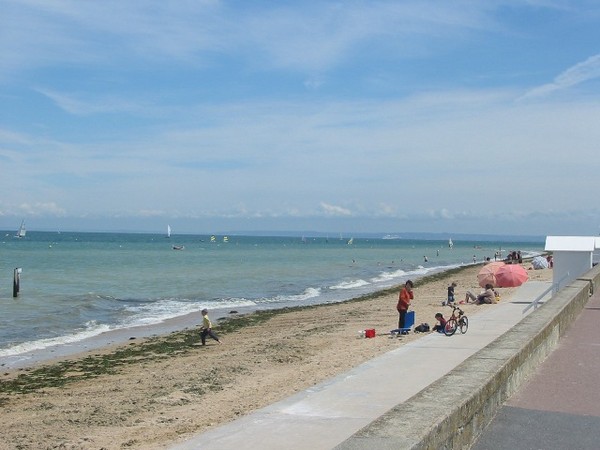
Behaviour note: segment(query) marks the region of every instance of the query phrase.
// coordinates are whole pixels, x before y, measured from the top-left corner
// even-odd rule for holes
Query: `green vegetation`
[[[106,355],[93,355],[75,360],[67,360],[33,369],[27,370],[26,373],[19,374],[16,378],[0,382],[0,393],[26,393],[45,388],[56,387],[61,387],[71,382],[97,377],[106,374],[116,374],[120,367],[126,364],[139,363],[166,355],[175,356],[189,351],[193,344],[199,340],[197,331],[188,329],[165,336],[151,338],[142,343],[131,344]]]

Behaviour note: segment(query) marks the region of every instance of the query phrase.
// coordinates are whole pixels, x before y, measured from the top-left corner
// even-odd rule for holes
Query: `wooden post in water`
[[[18,297],[18,294],[20,290],[20,275],[23,269],[19,268],[15,268],[14,270],[13,283],[13,296],[14,298]]]

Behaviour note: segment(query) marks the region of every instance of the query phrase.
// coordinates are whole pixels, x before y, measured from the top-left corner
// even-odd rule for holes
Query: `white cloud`
[[[32,143],[32,139],[28,136],[21,133],[14,132],[10,130],[0,128],[0,145],[4,144],[29,145]]]
[[[211,215],[260,217],[326,215],[332,217],[366,216],[377,217],[397,217],[428,210],[439,211],[433,216],[450,220],[460,210],[491,211],[521,208],[569,207],[575,197],[584,204],[593,201],[593,175],[598,169],[594,143],[600,140],[600,131],[593,122],[600,112],[598,105],[582,103],[513,104],[511,95],[499,95],[489,92],[438,93],[441,101],[435,103],[429,95],[394,101],[306,103],[247,103],[222,106],[213,116],[213,125],[193,128],[193,122],[178,114],[170,119],[170,131],[150,130],[144,136],[137,133],[109,141],[63,143],[21,138],[32,143],[4,165],[7,175],[0,180],[0,188],[6,191],[17,182],[21,186],[14,201],[31,204],[42,203],[34,192],[49,192],[66,209],[74,213],[120,210],[162,211],[167,214],[200,215],[209,210]],[[501,195],[497,188],[513,178],[525,184],[534,179],[543,182],[525,187],[526,196]],[[564,178],[565,173],[579,173],[566,185],[555,182]],[[36,154],[36,165],[29,164],[28,155]],[[80,195],[95,202],[80,202]],[[324,193],[333,201],[323,202]],[[208,108],[198,116],[211,113]],[[3,143],[10,148],[10,138]]]
[[[577,85],[600,77],[600,53],[589,58],[584,61],[573,66],[558,75],[552,82],[535,88],[526,93],[522,98],[543,97],[555,92],[567,89]]]
[[[333,205],[323,202],[320,203],[321,208],[325,213],[326,215],[333,216],[348,216],[352,215],[352,213],[349,209],[339,206]]]
[[[166,212],[162,210],[141,210],[137,213],[142,217],[161,217],[168,216]]]
[[[134,103],[117,96],[95,96],[95,98],[88,98],[91,96],[80,96],[73,94],[67,94],[48,89],[38,88],[36,91],[48,98],[56,104],[56,106],[70,114],[85,116],[101,113],[135,113],[142,115],[148,113],[148,107],[140,103]],[[85,100],[81,97],[89,97]]]
[[[33,203],[35,204],[24,203],[20,204],[18,208],[18,212],[25,215],[30,216],[64,216],[66,213],[66,211],[54,202],[46,202],[44,203]]]
[[[108,65],[126,62],[171,58],[197,65],[198,59],[192,61],[190,57],[202,50],[217,50],[221,46],[219,33],[222,29],[219,18],[220,2],[212,0],[189,2],[146,1],[143,6],[136,2],[107,1],[95,2],[30,0],[26,1],[8,1],[3,4],[3,37],[0,47],[3,51],[4,69],[15,70],[30,67],[41,67],[67,63],[79,67],[90,64],[97,65]]]
[[[4,12],[2,50],[4,71],[68,64],[78,67],[91,65],[123,69],[123,65],[152,61],[163,64],[166,60],[189,67],[212,66],[221,56],[240,57],[255,70],[274,68],[297,71],[314,75],[338,66],[355,57],[355,51],[383,51],[390,55],[413,54],[429,39],[440,39],[474,29],[489,29],[493,26],[488,7],[469,2],[468,9],[437,2],[410,2],[380,1],[375,4],[365,1],[339,3],[309,2],[270,5],[248,2],[242,7],[234,2],[208,1],[184,2],[145,1],[142,8],[137,2],[108,1],[97,2],[30,0],[26,1],[8,1]]]

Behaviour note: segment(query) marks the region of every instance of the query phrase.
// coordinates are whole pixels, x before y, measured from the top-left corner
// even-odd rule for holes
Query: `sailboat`
[[[353,237],[349,239],[347,243],[347,245],[352,245],[353,243]]]
[[[26,230],[24,220],[22,220],[21,224],[17,233],[15,236],[17,238],[24,238],[26,235]]]
[[[448,242],[448,245],[451,250],[453,247],[453,242],[451,238],[450,238]]]
[[[167,233],[166,238],[170,238],[171,236],[171,229],[170,225],[167,225]]]

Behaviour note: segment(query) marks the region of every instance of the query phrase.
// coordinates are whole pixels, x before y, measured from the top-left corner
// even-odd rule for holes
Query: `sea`
[[[6,231],[0,241],[0,363],[28,358],[32,353],[45,353],[60,346],[72,346],[95,337],[120,330],[128,335],[147,334],[168,324],[174,328],[201,322],[200,311],[207,307],[213,320],[230,314],[277,308],[339,302],[402,284],[408,279],[416,280],[430,274],[494,258],[495,253],[519,250],[525,258],[543,253],[544,241],[514,242],[503,240],[454,240],[451,247],[448,240],[410,239],[395,235],[365,238],[256,236],[226,235],[172,235],[124,233],[30,232],[23,238],[16,238],[13,231]],[[18,290],[15,294],[15,280],[18,276]],[[187,323],[175,319],[188,317]],[[447,293],[440,292],[440,302]]]

